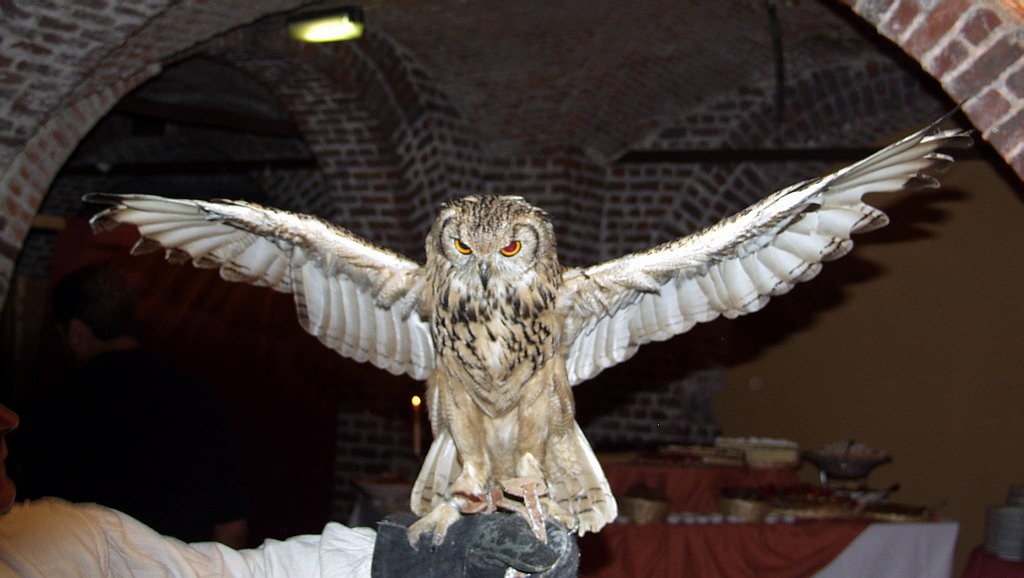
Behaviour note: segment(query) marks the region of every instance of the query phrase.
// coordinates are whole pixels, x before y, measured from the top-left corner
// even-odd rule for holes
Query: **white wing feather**
[[[883,227],[888,221],[883,212],[862,202],[865,193],[901,190],[909,185],[939,186],[936,180],[920,171],[945,167],[953,158],[935,151],[940,147],[969,146],[971,139],[967,132],[959,130],[936,131],[936,122],[861,161],[822,178],[806,181],[779,191],[738,214],[703,231],[648,250],[586,268],[567,269],[557,302],[566,317],[567,367],[571,384],[575,385],[632,356],[643,343],[666,339],[689,330],[695,323],[709,321],[721,315],[731,318],[761,309],[771,297],[788,292],[796,283],[815,277],[824,262],[844,255],[852,248],[851,234]]]
[[[434,348],[427,321],[420,316],[423,284],[421,265],[372,244],[343,229],[313,217],[290,213],[243,202],[184,200],[144,195],[119,195],[89,194],[86,200],[114,205],[94,216],[90,223],[98,230],[123,223],[137,226],[142,236],[133,253],[162,248],[170,260],[190,259],[196,267],[217,267],[224,279],[249,283],[293,294],[300,324],[330,348],[359,361],[367,361],[394,374],[407,374],[422,381],[434,370]]]

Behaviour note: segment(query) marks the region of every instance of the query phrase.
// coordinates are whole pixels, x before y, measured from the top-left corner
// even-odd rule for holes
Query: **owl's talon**
[[[462,500],[461,504],[454,501],[454,499],[449,500],[450,504],[464,514],[491,513],[495,511],[497,502],[501,499],[502,495],[501,489],[497,487],[492,487],[491,491],[481,494],[473,494],[459,493],[453,494],[453,498],[459,498]]]
[[[462,515],[457,507],[447,502],[440,504],[419,520],[410,526],[408,532],[408,539],[410,546],[416,551],[423,535],[430,535],[431,547],[438,547],[443,543],[448,530]]]

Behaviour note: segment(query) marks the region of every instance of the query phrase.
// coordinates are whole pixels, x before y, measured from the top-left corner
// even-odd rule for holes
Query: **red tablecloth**
[[[961,578],[1024,578],[1024,562],[1016,562],[1004,560],[984,550],[983,546],[978,546],[973,551]]]
[[[725,523],[704,525],[634,524],[611,524],[596,534],[588,534],[580,540],[581,558],[580,578],[606,578],[708,576],[755,576],[761,578],[810,576],[828,564],[869,524],[865,520],[817,521],[772,524],[760,523],[743,524]]]
[[[667,495],[671,503],[669,512],[718,512],[717,499],[723,487],[738,486],[788,485],[798,483],[799,479],[794,471],[786,469],[757,469],[738,466],[673,466],[640,464],[625,462],[601,463],[615,496],[625,496],[637,483]]]

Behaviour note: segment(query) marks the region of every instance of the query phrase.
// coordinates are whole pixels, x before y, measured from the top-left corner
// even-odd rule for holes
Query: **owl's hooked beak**
[[[479,264],[479,274],[483,290],[486,290],[488,286],[490,275],[490,263],[487,261],[481,261]]]

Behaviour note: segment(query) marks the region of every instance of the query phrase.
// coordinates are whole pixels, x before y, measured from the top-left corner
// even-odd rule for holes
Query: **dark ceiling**
[[[572,146],[590,150],[602,158],[613,158],[640,142],[654,126],[667,126],[705,101],[741,88],[776,82],[779,62],[786,77],[811,68],[816,70],[881,51],[918,67],[844,6],[820,1],[729,0],[718,2],[670,1],[619,2],[610,0],[522,3],[491,0],[398,1],[374,3],[366,10],[368,25],[378,27],[410,49],[449,91],[485,144],[503,153],[549,147]]]

